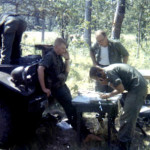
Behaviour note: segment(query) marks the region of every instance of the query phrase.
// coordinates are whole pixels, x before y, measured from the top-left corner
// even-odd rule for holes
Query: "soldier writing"
[[[98,67],[91,67],[90,72],[90,77],[93,79],[97,80],[100,84],[107,85],[111,86],[114,90],[110,93],[101,95],[101,98],[106,99],[120,93],[123,93],[124,90],[128,91],[127,95],[124,102],[123,111],[120,117],[120,127],[118,135],[119,145],[119,149],[122,150],[129,150],[133,135],[136,124],[136,122],[140,109],[142,106],[146,97],[147,93],[147,85],[146,81],[142,75],[134,68],[126,64],[112,64],[107,67],[101,68],[97,66]]]

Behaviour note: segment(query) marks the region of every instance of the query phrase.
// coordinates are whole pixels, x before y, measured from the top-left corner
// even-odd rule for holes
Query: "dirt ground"
[[[42,124],[39,127],[36,131],[36,135],[29,141],[26,143],[20,145],[16,145],[10,149],[8,150],[109,150],[109,148],[107,142],[107,119],[104,119],[104,127],[101,126],[96,118],[94,113],[88,114],[90,113],[84,114],[84,119],[85,117],[87,127],[90,128],[90,131],[99,136],[103,140],[100,142],[91,142],[84,144],[83,143],[79,146],[77,142],[77,135],[75,131],[72,128],[66,121],[65,116],[61,111],[61,115],[64,115],[60,120],[64,120],[56,124],[55,125],[55,121],[53,121],[51,123],[51,119],[46,121]],[[136,129],[135,133],[131,147],[131,150],[150,150],[150,128],[145,128],[145,130],[148,136],[144,137],[142,133],[137,129]],[[114,135],[113,133],[111,140],[111,144],[115,146],[116,137],[115,133]],[[116,123],[118,122],[116,119]]]

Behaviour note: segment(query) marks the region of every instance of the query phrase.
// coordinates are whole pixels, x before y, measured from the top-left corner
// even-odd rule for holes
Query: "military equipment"
[[[48,103],[48,101],[47,96],[43,93],[41,89],[38,81],[37,70],[38,64],[41,59],[41,56],[37,55],[33,55],[31,56],[26,56],[20,59],[20,64],[18,65],[0,65],[0,89],[1,93],[0,98],[0,148],[9,148],[11,145],[16,144],[19,142],[27,140],[30,136],[32,134],[34,134],[36,128],[42,118],[42,114],[46,107]]]

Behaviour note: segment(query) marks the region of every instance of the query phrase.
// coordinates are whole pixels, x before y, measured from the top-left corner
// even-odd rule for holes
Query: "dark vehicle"
[[[48,104],[48,100],[46,95],[41,91],[40,86],[38,81],[37,72],[38,63],[41,59],[41,56],[37,55],[31,55],[20,59],[20,64],[18,65],[0,65],[0,148],[8,148],[15,143],[15,144],[21,141],[23,141],[30,137],[29,135],[33,133],[34,134],[36,128],[42,117],[42,113],[43,113]]]

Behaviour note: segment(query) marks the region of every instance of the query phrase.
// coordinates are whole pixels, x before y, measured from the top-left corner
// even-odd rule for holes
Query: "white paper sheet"
[[[103,101],[107,99],[102,99],[100,98],[100,94],[101,94],[103,93],[99,93],[92,91],[88,91],[90,92],[84,92],[79,94],[79,96],[75,97],[72,102],[77,103],[92,103],[100,101]],[[118,100],[121,96],[121,94],[119,94],[115,96],[108,99],[109,100],[114,101]]]

